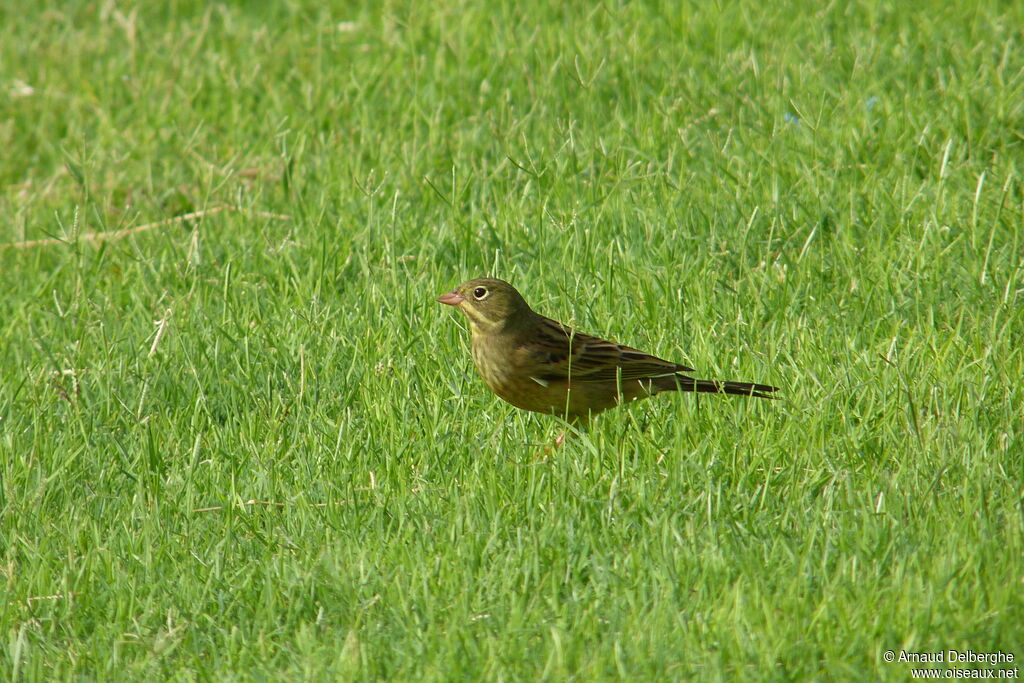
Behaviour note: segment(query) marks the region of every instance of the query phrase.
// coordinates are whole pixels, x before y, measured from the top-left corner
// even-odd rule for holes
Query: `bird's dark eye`
[[[486,288],[482,287],[476,287],[473,292],[473,296],[478,300],[482,300],[486,296],[488,292]]]

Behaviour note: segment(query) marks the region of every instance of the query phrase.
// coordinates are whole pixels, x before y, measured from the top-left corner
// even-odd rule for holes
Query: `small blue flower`
[[[784,118],[785,122],[790,124],[799,125],[800,121],[798,117],[791,113],[788,112],[784,114]]]
[[[877,105],[879,101],[879,97],[872,96],[865,102],[865,106],[868,111],[870,111]]]

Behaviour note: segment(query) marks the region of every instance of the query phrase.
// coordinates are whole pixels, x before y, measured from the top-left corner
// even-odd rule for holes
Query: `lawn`
[[[359,3],[5,2],[0,5],[0,678],[5,680],[761,680],[907,680],[913,666],[886,653],[1009,653],[1015,662],[952,666],[1014,672],[1024,655],[1024,4],[1010,2],[723,3]],[[668,394],[604,414],[553,453],[545,449],[564,426],[554,417],[524,413],[494,398],[473,371],[464,319],[433,300],[463,280],[485,273],[509,279],[542,314],[697,368],[697,375],[780,385],[780,401]]]

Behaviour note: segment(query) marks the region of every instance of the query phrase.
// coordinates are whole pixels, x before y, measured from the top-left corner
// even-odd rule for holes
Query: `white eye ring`
[[[480,301],[487,297],[489,291],[484,287],[478,287],[473,290],[473,295],[476,300]]]

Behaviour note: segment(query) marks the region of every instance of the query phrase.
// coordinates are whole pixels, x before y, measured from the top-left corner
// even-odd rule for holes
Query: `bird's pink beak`
[[[466,301],[464,297],[455,290],[440,296],[436,299],[440,303],[452,306],[457,306]]]

